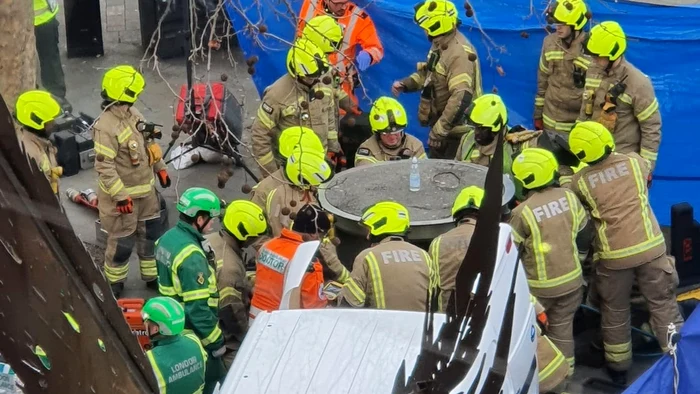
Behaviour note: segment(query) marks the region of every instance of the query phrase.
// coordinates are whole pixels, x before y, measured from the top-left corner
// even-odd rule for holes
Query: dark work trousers
[[[59,41],[59,34],[58,29],[59,21],[55,18],[50,21],[35,27],[36,45],[41,72],[41,85],[52,94],[61,98],[65,98],[66,90],[64,75],[62,68],[58,45]]]

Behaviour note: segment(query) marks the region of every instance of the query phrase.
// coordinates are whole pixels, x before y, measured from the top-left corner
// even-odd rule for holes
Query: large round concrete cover
[[[464,187],[475,185],[483,187],[488,167],[449,160],[426,159],[418,161],[421,180],[421,189],[413,193],[409,189],[409,176],[411,164],[410,160],[392,161],[358,167],[336,174],[330,182],[319,190],[320,203],[326,209],[335,214],[348,219],[358,220],[364,210],[376,202],[387,200],[394,201],[406,206],[414,224],[429,224],[451,220],[451,207],[457,195]],[[508,176],[504,174],[504,186],[502,200],[504,206],[514,196],[514,185]]]

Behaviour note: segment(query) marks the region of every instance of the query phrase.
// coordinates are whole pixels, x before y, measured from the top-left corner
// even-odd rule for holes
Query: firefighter
[[[64,99],[66,94],[66,89],[64,73],[62,67],[59,49],[59,23],[56,17],[59,11],[59,6],[57,1],[53,0],[33,0],[34,20],[34,29],[36,41],[37,55],[40,67],[40,75],[41,83],[45,89],[55,96]]]
[[[437,271],[433,266],[433,262],[426,251],[405,241],[405,237],[410,227],[410,219],[408,211],[405,207],[395,202],[383,201],[375,204],[364,211],[359,223],[368,229],[367,239],[372,243],[371,247],[362,251],[355,259],[350,277],[341,291],[339,297],[341,305],[348,305],[353,307],[425,312],[427,296],[437,290]]]
[[[278,140],[278,156],[284,161],[277,163],[281,166],[274,172],[254,186],[251,192],[250,200],[264,209],[269,192],[281,185],[285,182],[284,165],[296,146],[300,144],[302,151],[313,150],[325,154],[324,148],[318,136],[310,128],[299,126],[292,126],[282,131]]]
[[[480,67],[476,55],[476,50],[466,37],[456,29],[460,24],[456,8],[452,2],[444,0],[431,0],[416,5],[414,20],[424,29],[432,45],[425,63],[418,63],[417,71],[408,77],[393,83],[392,92],[396,97],[402,92],[410,92],[421,91],[418,117],[421,125],[431,127],[428,143],[430,149],[430,158],[454,158],[460,139],[468,130],[463,124],[463,114],[473,99],[479,97],[482,92]]]
[[[63,110],[55,98],[48,92],[37,90],[31,90],[23,93],[19,96],[15,105],[15,118],[22,125],[21,140],[26,155],[34,160],[38,167],[48,180],[54,193],[58,196],[59,186],[59,178],[63,172],[63,168],[58,165],[56,158],[57,149],[49,139],[55,121],[63,115]]]
[[[309,40],[301,39],[296,41],[288,53],[287,60],[288,73],[266,88],[262,95],[262,101],[251,129],[253,154],[261,168],[262,177],[266,177],[279,168],[273,153],[273,146],[277,141],[282,130],[294,126],[303,126],[313,130],[319,137],[325,149],[336,153],[340,151],[337,135],[333,99],[332,81],[323,82],[322,77],[328,70],[327,60],[323,52]]]
[[[472,105],[466,111],[467,123],[473,127],[461,140],[455,159],[459,161],[468,162],[485,166],[489,166],[492,157],[495,153],[498,133],[502,131],[506,133],[504,140],[503,166],[504,170],[511,174],[512,158],[523,149],[530,147],[542,147],[552,151],[557,157],[561,157],[560,162],[568,164],[560,166],[559,171],[562,176],[560,180],[562,185],[569,184],[574,169],[568,167],[579,164],[579,160],[572,156],[568,150],[568,144],[559,137],[552,137],[542,131],[525,130],[522,126],[516,126],[510,129],[507,125],[508,120],[507,109],[501,97],[495,94],[484,94],[473,101]],[[521,184],[516,183],[516,197],[519,199],[523,197],[520,188]]]
[[[155,288],[157,275],[156,264],[154,257],[154,243],[163,232],[160,222],[160,202],[156,194],[154,172],[157,176],[160,184],[164,189],[171,185],[160,147],[153,138],[146,138],[140,130],[145,123],[144,117],[133,105],[145,87],[145,81],[142,75],[131,66],[121,65],[108,70],[104,75],[102,83],[103,112],[96,121],[93,128],[94,147],[96,155],[95,166],[98,176],[98,202],[101,227],[108,232],[104,266],[105,273],[115,297],[120,298],[128,272],[128,264],[133,248],[137,246],[142,280],[146,281],[149,287]]]
[[[653,330],[662,349],[668,351],[667,334],[669,324],[674,323],[679,329],[683,322],[675,297],[677,275],[673,261],[667,257],[665,240],[648,199],[646,181],[649,170],[649,162],[635,153],[623,154],[615,151],[616,145],[611,134],[605,126],[593,121],[585,121],[577,124],[571,132],[569,140],[572,152],[589,165],[573,176],[571,187],[591,213],[596,231],[594,250],[596,288],[600,297],[602,321],[603,345],[609,373],[615,382],[622,384],[626,383],[626,372],[632,362],[632,350],[630,320],[630,300],[633,283],[636,279],[641,293],[647,301]]]
[[[538,369],[539,392],[545,394],[560,391],[554,389],[562,388],[569,372],[569,368],[564,355],[561,351],[545,333],[549,325],[547,316],[543,307],[534,296],[530,295],[531,301],[535,307],[535,311],[537,318],[537,325],[536,329],[537,337],[537,344],[536,353]]]
[[[327,15],[337,20],[344,28],[342,41],[335,52],[328,56],[331,66],[337,73],[341,81],[340,85],[356,107],[359,102],[354,92],[359,85],[359,73],[363,72],[372,65],[379,63],[383,58],[384,50],[372,20],[362,8],[347,0],[304,0],[300,11],[298,31],[302,33],[308,23],[316,16]],[[357,49],[358,45],[360,49],[358,53]]]
[[[194,187],[188,189],[181,195],[176,207],[180,214],[178,223],[159,238],[156,244],[156,256],[158,272],[158,287],[161,295],[172,297],[184,304],[186,322],[185,327],[193,331],[201,341],[208,355],[206,377],[205,394],[211,394],[217,382],[223,380],[226,371],[222,359],[227,350],[218,317],[219,296],[216,277],[216,259],[214,251],[206,244],[203,234],[211,231],[213,220],[219,217],[222,203],[214,193],[206,189]]]
[[[592,28],[584,49],[593,57],[593,61],[599,66],[600,72],[587,74],[583,103],[580,114],[580,120],[593,120],[605,125],[614,137],[616,150],[620,153],[636,153],[650,162],[649,183],[656,163],[661,137],[661,118],[658,101],[650,79],[625,59],[624,55],[627,44],[625,33],[617,22],[605,21]]]
[[[457,272],[463,261],[475,229],[478,213],[485,191],[479,186],[469,186],[461,190],[452,206],[452,216],[455,223],[455,228],[439,236],[432,241],[429,248],[429,253],[435,266],[439,268],[439,281],[440,295],[438,307],[438,311],[444,312],[451,296],[455,289]]]
[[[355,166],[359,166],[386,161],[408,159],[415,157],[422,159],[426,157],[425,151],[422,142],[415,137],[404,132],[407,125],[407,115],[403,106],[396,100],[390,97],[381,97],[372,104],[369,116],[370,123],[373,135],[359,146],[355,158]]]
[[[185,394],[191,394],[202,393],[205,382],[205,370],[207,359],[207,355],[199,339],[193,334],[189,332],[183,332],[185,325],[185,312],[183,306],[173,298],[167,297],[154,297],[147,301],[141,312],[145,327],[151,341],[152,348],[145,353],[153,369],[157,380],[160,393]]]
[[[589,16],[586,5],[583,0],[557,0],[551,8],[547,10],[547,17],[549,22],[555,25],[556,32],[545,37],[539,62],[537,94],[535,100],[534,123],[536,130],[544,130],[551,133],[557,133],[567,138],[570,131],[579,115],[586,73],[590,62],[583,54],[583,44],[587,36],[583,29],[588,21]]]
[[[249,316],[252,320],[262,311],[273,311],[279,309],[282,297],[285,272],[298,247],[304,242],[323,239],[331,228],[331,223],[326,213],[318,206],[311,204],[305,204],[298,212],[291,229],[284,228],[279,236],[265,243],[259,252],[256,262],[256,278]],[[301,300],[301,308],[306,309],[324,308],[327,304],[327,300],[322,291],[324,285],[323,268],[318,259],[314,259],[303,278],[300,286]]]
[[[573,318],[583,298],[583,277],[576,240],[579,233],[586,226],[587,218],[584,208],[574,193],[568,189],[559,187],[558,180],[558,164],[553,154],[546,150],[538,148],[526,148],[513,161],[512,171],[514,178],[523,185],[526,197],[524,201],[512,210],[510,222],[515,243],[519,246],[520,257],[526,273],[531,294],[536,297],[547,313],[549,324],[547,335],[564,354],[569,364],[569,377],[574,373],[574,357]]]
[[[264,209],[271,231],[272,236],[280,236],[284,228],[289,228],[300,208],[305,204],[318,204],[316,196],[316,188],[331,179],[333,172],[329,164],[325,161],[323,153],[316,151],[306,151],[298,144],[290,156],[284,169],[284,178],[286,182],[269,192]],[[331,272],[332,279],[343,282],[349,277],[349,273],[338,257],[335,245],[328,239],[324,238],[319,250],[322,264]]]
[[[231,365],[248,329],[248,312],[250,308],[250,299],[252,295],[252,287],[246,274],[246,268],[243,259],[243,250],[257,241],[267,240],[267,224],[262,208],[249,201],[243,200],[237,200],[230,203],[227,207],[222,222],[222,229],[218,232],[205,237],[209,242],[217,258],[216,277],[216,282],[219,292],[219,320],[225,339],[227,351],[223,359],[227,370]]]

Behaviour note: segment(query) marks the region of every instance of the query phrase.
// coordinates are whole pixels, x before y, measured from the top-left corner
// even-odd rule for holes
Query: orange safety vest
[[[261,311],[273,311],[279,309],[283,291],[284,276],[288,265],[299,246],[303,241],[301,235],[291,230],[284,228],[280,236],[269,241],[262,246],[256,260],[256,277],[249,316],[252,320]],[[323,292],[324,281],[322,265],[316,258],[303,278],[300,290],[301,294],[301,308],[306,309],[326,308],[327,300]]]
[[[384,50],[373,22],[363,9],[353,3],[349,2],[344,15],[337,18],[338,23],[342,25],[344,29],[343,40],[339,51],[344,56],[334,53],[329,55],[329,60],[335,67],[343,81],[341,86],[356,105],[358,101],[354,94],[353,77],[356,71],[353,65],[356,55],[355,47],[358,45],[372,57],[372,63],[376,64],[383,58]],[[324,0],[304,0],[300,13],[299,24],[297,34],[301,35],[306,22],[316,16],[326,14]]]

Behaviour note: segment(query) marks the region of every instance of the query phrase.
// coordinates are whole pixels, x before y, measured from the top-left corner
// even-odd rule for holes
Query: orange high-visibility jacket
[[[265,243],[260,249],[256,262],[256,278],[251,303],[250,318],[254,319],[260,311],[273,311],[279,309],[282,297],[284,277],[287,267],[298,247],[303,242],[301,235],[288,229],[282,229],[281,235]],[[305,309],[324,308],[327,304],[327,300],[323,293],[323,287],[324,283],[322,266],[316,258],[302,280],[301,289],[301,307]]]
[[[352,76],[356,71],[352,65],[356,56],[356,46],[358,45],[372,57],[372,65],[380,62],[384,54],[384,50],[373,22],[369,16],[364,10],[353,3],[349,2],[344,15],[336,19],[344,27],[344,35],[340,50],[340,54],[334,53],[329,56],[329,60],[339,72],[343,81],[342,88],[357,104],[353,91]],[[318,15],[329,14],[325,11],[324,0],[304,0],[300,13],[297,35],[300,35],[307,21]]]

